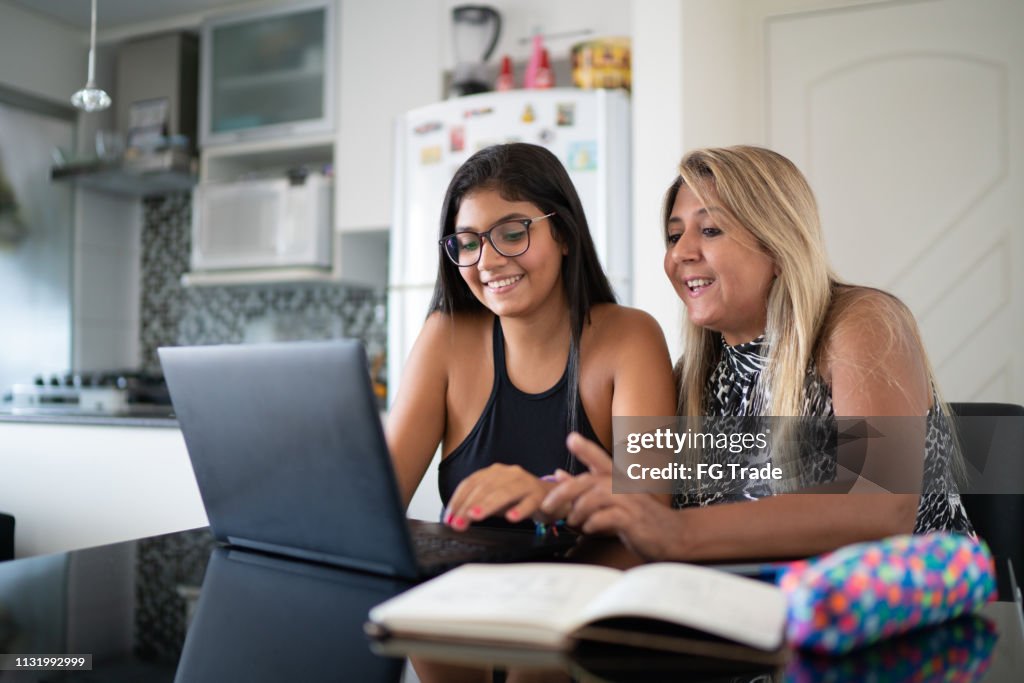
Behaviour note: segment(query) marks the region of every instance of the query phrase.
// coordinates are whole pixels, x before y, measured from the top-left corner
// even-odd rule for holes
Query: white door
[[[880,287],[900,295],[916,315],[947,401],[1024,401],[1024,218],[1024,3],[1016,0],[935,0],[928,2],[886,2],[765,18],[766,143],[789,157],[807,173],[819,199],[829,253],[841,278]]]

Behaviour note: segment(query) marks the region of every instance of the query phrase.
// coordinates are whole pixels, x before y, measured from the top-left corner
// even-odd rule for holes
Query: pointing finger
[[[594,474],[612,474],[612,460],[600,445],[584,437],[574,431],[567,437],[567,446],[570,452]]]

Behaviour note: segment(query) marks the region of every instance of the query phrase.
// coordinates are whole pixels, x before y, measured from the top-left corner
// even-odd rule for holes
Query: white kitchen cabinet
[[[383,289],[387,282],[388,241],[387,222],[368,230],[335,232],[333,236],[331,268],[270,268],[188,273],[182,281],[188,286],[328,282],[340,282],[353,285]],[[200,175],[204,183],[232,182],[247,177],[284,177],[287,171],[302,166],[313,172],[323,172],[333,165],[336,157],[336,140],[333,136],[313,136],[295,139],[265,140],[211,147],[202,151]],[[337,204],[331,212],[337,217]],[[332,196],[337,201],[337,191]]]
[[[60,424],[0,418],[0,467],[5,475],[0,480],[0,495],[4,511],[17,517],[15,556],[19,558],[61,552],[205,526],[208,522],[181,432],[175,427],[110,426],[94,424]]]
[[[320,170],[333,163],[334,151],[334,136],[330,134],[292,138],[288,137],[209,147],[202,150],[200,164],[200,182],[228,182],[255,176],[267,177],[277,175],[283,176],[288,170],[301,166],[306,166],[313,170]]]
[[[336,180],[336,227],[341,232],[362,232],[375,229],[387,229],[391,222],[395,120],[407,111],[442,99],[442,47],[439,35],[448,18],[442,9],[440,0],[376,0],[372,2],[341,1],[338,33],[339,37],[339,117],[335,158]]]
[[[193,215],[194,245],[198,234],[211,235],[211,229],[221,234],[235,234],[238,251],[254,254],[266,252],[266,239],[250,220],[247,224],[209,226],[201,222],[214,214],[207,213],[201,203],[211,189],[223,194],[230,187],[238,188],[239,193],[258,184],[252,181],[269,180],[283,180],[303,168],[302,175],[329,175],[333,164],[334,142],[333,134],[301,137],[258,140],[204,148],[201,153],[200,170],[200,183],[193,195]],[[285,264],[286,258],[270,267],[275,259],[269,257],[263,267],[229,268],[222,270],[198,270],[187,273],[182,281],[187,286],[289,283],[334,281],[373,287],[375,283],[339,270],[341,259],[335,254],[339,245],[328,245],[332,264],[316,267]],[[217,220],[243,220],[242,213],[221,212]],[[332,207],[325,208],[325,229],[332,230]],[[333,201],[333,188],[327,188],[329,202]],[[247,244],[245,235],[250,234],[251,227],[252,241]],[[203,268],[193,260],[192,268]],[[230,254],[224,253],[229,262]]]
[[[336,4],[333,0],[318,0],[226,15],[209,19],[203,24],[200,84],[200,142],[203,147],[255,139],[273,139],[329,132],[333,130],[335,98],[334,15]]]
[[[334,23],[328,35],[337,36],[337,44],[324,52],[333,56],[332,69],[336,75],[332,106],[338,114],[330,131],[315,134],[303,129],[286,134],[255,135],[229,142],[203,145],[199,174],[202,182],[222,182],[253,175],[274,175],[303,164],[316,171],[332,165],[335,173],[334,238],[334,265],[330,273],[236,273],[232,280],[262,281],[331,279],[379,287],[386,285],[388,232],[391,221],[394,120],[405,111],[440,99],[442,78],[441,49],[437,36],[439,24],[447,19],[440,10],[440,0],[424,0],[411,3],[400,0],[381,0],[371,3],[349,1],[331,2]],[[190,284],[219,284],[222,275],[190,277]]]
[[[331,174],[333,168],[337,67],[335,40],[337,4],[335,0],[306,1],[210,17],[203,22],[200,79],[200,187],[194,197],[198,199],[210,184],[291,177],[313,173]],[[190,273],[183,279],[186,285],[260,283],[343,279],[336,266],[329,268],[263,268]],[[249,226],[216,226],[220,234],[233,233],[243,241]],[[198,207],[194,207],[195,228],[205,234],[208,228]],[[254,245],[238,244],[241,252]]]

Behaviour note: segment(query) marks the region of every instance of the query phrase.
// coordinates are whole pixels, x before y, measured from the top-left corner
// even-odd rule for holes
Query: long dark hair
[[[578,425],[579,351],[583,327],[593,306],[600,303],[615,303],[615,296],[599,261],[580,199],[564,167],[555,155],[543,147],[525,143],[512,143],[484,148],[469,158],[456,172],[447,190],[442,207],[439,238],[455,232],[455,220],[463,198],[474,191],[495,190],[504,200],[530,202],[544,213],[556,212],[549,220],[559,243],[568,249],[561,266],[561,279],[569,309],[571,335],[568,366],[569,412],[569,430],[576,430]],[[438,248],[438,273],[429,312],[453,313],[479,311],[486,309],[473,294],[460,275],[458,267]]]

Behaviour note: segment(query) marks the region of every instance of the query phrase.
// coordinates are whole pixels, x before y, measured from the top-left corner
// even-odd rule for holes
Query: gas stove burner
[[[36,376],[32,384],[15,384],[10,391],[10,409],[17,414],[139,415],[169,416],[171,411],[169,394],[161,373],[122,369],[72,372]]]
[[[146,386],[155,387],[164,386],[164,380],[161,373],[133,370],[95,370],[72,373],[54,374],[50,376],[40,375],[36,376],[33,383],[37,386],[90,387],[104,387],[111,386],[124,389]]]

